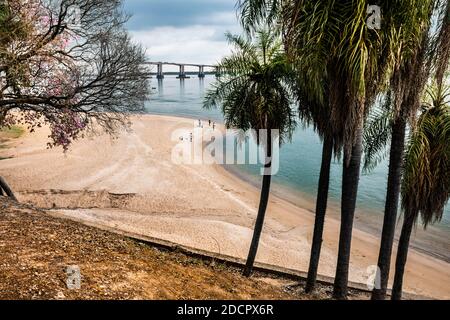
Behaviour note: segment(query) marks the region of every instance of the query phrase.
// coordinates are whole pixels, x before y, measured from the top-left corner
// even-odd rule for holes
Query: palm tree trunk
[[[379,273],[379,287],[375,286],[371,296],[372,300],[385,300],[388,283],[392,251],[394,239],[400,191],[405,143],[406,122],[403,117],[400,117],[394,122],[391,142],[388,180],[383,227],[378,261]]]
[[[333,138],[328,136],[324,137],[322,159],[316,203],[316,209],[315,220],[309,267],[307,282],[305,289],[307,293],[312,292],[315,286],[316,282],[321,249],[325,217],[327,205],[329,185],[330,171],[333,149]]]
[[[262,231],[263,226],[270,193],[271,176],[270,169],[271,167],[272,145],[271,133],[268,129],[267,144],[267,155],[265,167],[266,171],[263,177],[260,199],[258,212],[253,234],[252,240],[249,251],[248,256],[244,270],[243,275],[247,277],[251,275],[257,252],[260,238]]]
[[[6,195],[16,201],[17,201],[17,199],[12,191],[4,179],[0,176],[0,191],[4,191],[5,194],[6,192]],[[3,193],[3,192],[1,192],[1,196]]]
[[[357,130],[356,140],[353,146],[350,160],[344,155],[341,204],[341,222],[339,244],[338,258],[334,286],[333,297],[336,299],[347,299],[347,289],[351,246],[352,232],[359,180],[360,172],[360,166],[362,155],[362,131],[363,121],[361,120]]]
[[[414,224],[415,216],[414,214],[410,214],[405,217],[402,228],[401,235],[399,240],[396,260],[394,281],[393,286],[391,300],[401,300],[402,294],[402,289],[404,272],[408,253],[410,238]]]

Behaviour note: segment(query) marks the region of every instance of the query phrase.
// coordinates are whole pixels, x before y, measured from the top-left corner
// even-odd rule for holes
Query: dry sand
[[[70,218],[117,228],[241,258],[246,257],[254,223],[259,196],[258,189],[217,165],[178,165],[171,161],[172,147],[181,141],[171,141],[172,134],[176,129],[185,128],[192,131],[195,121],[190,119],[150,115],[133,118],[132,132],[123,132],[116,140],[104,135],[79,140],[65,156],[60,149],[45,150],[48,133],[45,129],[26,135],[8,149],[0,152],[0,157],[11,156],[15,158],[0,161],[0,175],[4,176],[16,192],[19,200],[30,202],[42,207],[53,207],[55,211]],[[271,196],[266,221],[257,257],[257,261],[307,271],[314,218],[312,213],[276,196]],[[412,249],[409,255],[404,285],[405,290],[419,295],[442,299],[450,299],[450,264]],[[371,274],[366,270],[376,264],[379,243],[379,239],[370,233],[355,228],[353,235],[350,280],[365,283]],[[323,246],[319,274],[333,277],[336,264],[339,223],[333,214],[326,221]]]

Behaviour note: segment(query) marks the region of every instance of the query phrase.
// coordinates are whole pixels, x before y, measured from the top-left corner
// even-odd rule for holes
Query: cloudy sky
[[[125,11],[133,15],[127,26],[134,39],[142,44],[147,50],[147,54],[152,61],[164,61],[192,63],[214,64],[230,51],[224,37],[224,32],[229,31],[240,34],[240,28],[236,17],[235,0],[124,0]]]

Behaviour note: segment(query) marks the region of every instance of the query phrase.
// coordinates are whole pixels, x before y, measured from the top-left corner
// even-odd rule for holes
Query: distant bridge
[[[179,68],[179,72],[177,78],[180,79],[190,78],[187,74],[185,70],[185,67],[198,67],[198,77],[200,78],[204,78],[206,73],[204,68],[209,68],[213,69],[212,74],[213,72],[216,76],[220,76],[220,71],[217,67],[217,66],[212,65],[196,64],[185,63],[165,62],[153,62],[149,61],[149,62],[144,63],[150,65],[155,65],[157,66],[157,70],[156,75],[157,75],[157,79],[163,79],[164,77],[163,66],[166,65],[178,66]]]

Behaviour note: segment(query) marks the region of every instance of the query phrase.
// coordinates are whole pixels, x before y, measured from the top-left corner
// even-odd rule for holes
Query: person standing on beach
[[[215,122],[213,122],[213,132],[215,129]]]

